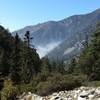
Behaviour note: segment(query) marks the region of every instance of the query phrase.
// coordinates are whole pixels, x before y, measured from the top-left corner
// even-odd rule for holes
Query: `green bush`
[[[78,87],[82,85],[85,80],[86,82],[87,77],[84,75],[79,75],[81,76],[77,75],[79,76],[69,75],[62,75],[58,73],[59,74],[55,74],[52,76],[48,76],[47,80],[42,82],[39,82],[36,87],[36,91],[38,91],[36,93],[40,95],[48,95],[54,92],[56,92],[66,90],[71,90]]]
[[[100,87],[100,81],[92,81],[90,82],[84,82],[84,84],[83,85],[87,87]]]
[[[46,78],[43,78],[44,74],[40,73],[42,74],[39,74],[36,76],[34,76],[32,81],[28,84],[21,84],[13,86],[13,85],[11,80],[6,80],[4,83],[4,87],[2,91],[1,92],[1,100],[16,100],[16,96],[20,95],[25,92],[26,93],[30,92],[39,94],[39,95],[43,96],[48,95],[54,92],[57,92],[67,90],[71,90],[80,86],[83,85],[84,81],[88,80],[87,79],[87,76],[85,75],[79,74],[81,75],[74,75],[70,74],[66,75],[63,75],[59,73],[52,73],[47,76],[44,77]],[[40,75],[40,77],[38,76]]]
[[[52,86],[50,82],[41,82],[37,85],[36,90],[37,88],[37,94],[41,95],[42,96],[47,95],[51,93],[51,90]]]
[[[4,85],[4,87],[1,92],[1,100],[16,100],[17,95],[18,91],[15,85],[14,87],[11,80],[5,80]]]
[[[34,92],[34,89],[31,83],[27,84],[21,84],[17,86],[21,95],[23,93],[25,92],[26,93],[30,92]]]

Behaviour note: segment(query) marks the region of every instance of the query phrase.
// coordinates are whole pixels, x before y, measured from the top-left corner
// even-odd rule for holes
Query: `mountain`
[[[32,39],[32,44],[35,45],[35,46],[41,57],[45,56],[46,54],[51,60],[52,58],[56,59],[67,58],[65,57],[66,55],[68,59],[71,56],[75,55],[80,52],[80,45],[83,45],[80,43],[85,41],[85,37],[86,35],[90,36],[91,35],[90,33],[95,30],[96,25],[100,20],[100,9],[98,9],[88,14],[80,15],[75,15],[64,19],[59,21],[50,21],[43,23],[31,26],[28,26],[22,29],[15,31],[12,33],[13,35],[17,32],[22,39],[23,39],[24,35],[26,31],[30,31],[32,37],[34,37],[33,41]],[[78,52],[76,51],[79,50]],[[72,52],[73,51],[75,52]]]
[[[48,53],[46,56],[47,57],[52,60],[58,61],[56,60],[63,60],[61,59],[66,60],[67,60],[71,58],[71,59],[77,56],[79,56],[79,55],[82,51],[86,45],[87,37],[89,41],[91,38],[92,33],[96,30],[95,29],[96,24],[92,26],[92,23],[91,25],[84,29],[80,31],[80,32],[73,35],[69,38],[68,38],[65,40],[60,44]]]

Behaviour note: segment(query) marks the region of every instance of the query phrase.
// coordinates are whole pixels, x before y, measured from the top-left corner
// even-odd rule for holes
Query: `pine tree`
[[[48,58],[42,58],[41,71],[43,73],[48,74],[51,70],[51,68]]]
[[[97,30],[95,32],[93,36],[92,47],[92,51],[94,59],[95,59],[93,64],[92,67],[91,79],[94,80],[100,80],[100,76],[99,78],[100,74],[100,22],[97,26]]]
[[[5,76],[8,75],[9,71],[9,66],[7,58],[6,53],[4,49],[2,49],[0,55],[0,71],[1,75]]]
[[[38,71],[39,73],[40,67],[39,69],[40,64],[40,60],[38,54],[37,54],[35,49],[34,48],[30,48],[30,42],[32,38],[30,37],[30,33],[28,30],[25,35],[24,42],[22,50],[22,55],[21,60],[22,58],[21,62],[22,60],[22,79],[24,83],[29,83],[35,73],[36,74]]]
[[[21,79],[21,75],[20,77],[21,71],[21,65],[20,61],[21,63],[20,58],[20,40],[18,34],[16,33],[15,39],[15,43],[14,41],[15,45],[14,50],[12,56],[11,66],[10,73],[10,77],[14,84],[16,84],[20,83]]]
[[[100,74],[100,23],[99,25],[98,23],[97,28],[92,37],[92,39],[91,43],[88,47],[80,57],[79,61],[78,62],[80,67],[82,71],[83,72],[88,75],[89,79],[92,80],[100,80],[100,76],[99,78]]]
[[[85,48],[88,48],[89,44],[88,41],[89,43],[89,38],[88,34],[86,34],[85,39]]]
[[[13,47],[13,38],[9,32],[7,31],[9,30],[6,30],[2,27],[0,25],[0,74],[1,72],[3,76],[8,76],[10,67],[10,59]]]
[[[77,59],[73,58],[70,63],[69,68],[67,72],[70,74],[72,74],[73,73],[76,66],[76,60]]]

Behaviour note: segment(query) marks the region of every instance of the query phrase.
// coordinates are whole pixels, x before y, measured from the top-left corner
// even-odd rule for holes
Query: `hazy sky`
[[[69,16],[76,14],[82,14],[90,12],[98,8],[100,8],[100,0],[0,0],[0,24],[5,26],[5,27],[10,29],[10,31],[16,30],[28,25],[32,25],[43,22],[51,20],[60,20]]]

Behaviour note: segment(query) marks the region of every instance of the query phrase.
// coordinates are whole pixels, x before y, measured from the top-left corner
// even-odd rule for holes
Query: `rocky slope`
[[[100,87],[95,88],[97,87],[81,87],[74,90],[68,91],[63,91],[56,93],[54,93],[51,95],[43,97],[39,96],[38,95],[29,93],[29,94],[24,96],[23,94],[22,98],[21,96],[19,100],[100,100]]]
[[[20,36],[22,38],[23,38],[26,31],[29,30],[31,34],[32,38],[33,37],[35,38],[31,41],[34,46],[35,44],[35,46],[37,49],[41,57],[42,56],[43,56],[47,54],[57,46],[60,44],[61,45],[63,44],[66,48],[62,48],[62,46],[59,46],[59,48],[55,50],[55,51],[59,52],[60,56],[63,56],[61,57],[62,59],[64,55],[65,56],[71,52],[63,54],[60,54],[66,52],[64,51],[76,44],[76,42],[78,42],[83,41],[86,34],[89,34],[89,36],[91,32],[90,31],[95,29],[96,24],[99,20],[100,22],[100,9],[96,9],[98,10],[92,12],[88,14],[80,15],[75,15],[64,19],[59,21],[50,21],[43,23],[32,26],[28,26],[22,29],[16,31],[12,33],[13,35],[17,32]],[[48,58],[58,57],[57,52],[56,55],[53,55],[54,53],[55,52],[52,52],[47,56],[51,56]],[[72,42],[70,41],[74,40],[73,45],[71,44]],[[68,45],[66,44],[67,42],[68,44]]]
[[[87,38],[87,36],[89,41],[90,39],[92,34],[95,30],[96,29],[92,26],[87,29],[84,29],[83,31],[78,34],[71,36],[71,38],[69,38],[64,41],[52,50],[46,55],[49,59],[57,61],[56,60],[64,59],[62,60],[67,60],[71,58],[72,59],[74,57],[78,56],[86,45]]]

